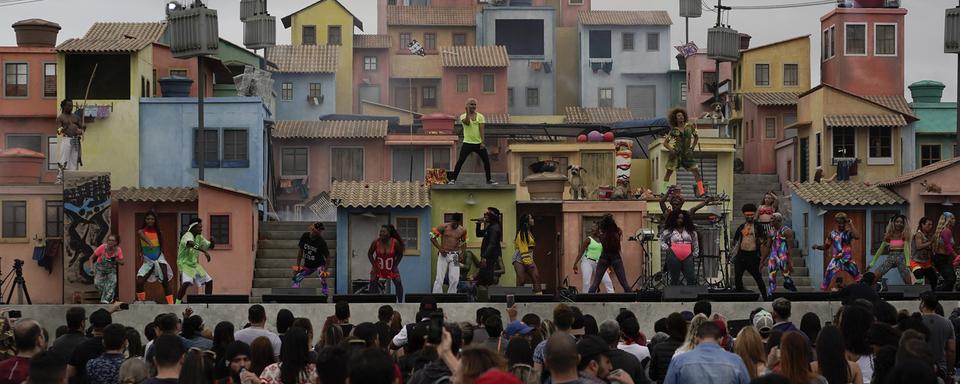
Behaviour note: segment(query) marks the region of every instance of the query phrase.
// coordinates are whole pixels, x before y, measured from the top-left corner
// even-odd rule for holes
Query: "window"
[[[458,74],[456,78],[457,84],[457,93],[467,93],[469,90],[469,74]]]
[[[312,98],[318,98],[318,99],[322,97],[322,92],[321,83],[310,83],[309,86],[308,96]]]
[[[28,63],[5,63],[5,91],[4,95],[7,97],[28,97]]]
[[[835,27],[831,25],[831,27],[823,31],[822,48],[822,60],[826,60],[831,58],[835,56]]]
[[[509,86],[507,90],[508,102],[508,106],[513,108],[514,104],[514,88],[510,87]]]
[[[408,32],[404,32],[399,34],[399,48],[404,51],[406,51],[412,41],[411,34]]]
[[[613,88],[599,88],[598,93],[598,107],[613,107]]]
[[[59,142],[58,138],[55,136],[48,136],[47,141],[47,170],[58,170],[59,168],[58,162],[59,156],[58,148]]]
[[[396,217],[396,228],[405,246],[405,254],[419,255],[419,236],[420,232],[419,227],[419,219],[416,217]]]
[[[682,82],[678,84],[680,89],[679,88],[680,101],[684,102],[687,101],[687,97],[688,91],[687,82]]]
[[[424,147],[414,146],[396,146],[391,149],[392,155],[392,171],[391,173],[393,181],[421,181],[425,179],[426,171],[425,173],[426,164],[425,157],[426,153]]]
[[[57,86],[56,67],[56,63],[44,63],[43,90],[43,97],[51,97],[53,98],[57,97]]]
[[[47,201],[45,208],[45,232],[47,238],[59,238],[63,237],[63,205],[62,201]]]
[[[133,94],[131,90],[138,75],[131,76],[131,63],[130,54],[71,54],[65,55],[63,68],[64,72],[65,98],[76,100],[129,100]],[[95,66],[97,67],[95,81],[89,82]]]
[[[212,239],[219,245],[230,245],[230,215],[211,215],[210,218],[209,228],[209,233]]]
[[[583,0],[569,0],[568,4],[571,5],[581,5],[583,4]]]
[[[777,121],[776,117],[765,117],[765,125],[764,129],[765,133],[765,138],[770,139],[775,139],[777,136]]]
[[[364,174],[364,167],[363,148],[331,148],[330,172],[332,181],[358,181],[363,180]]]
[[[284,82],[281,86],[281,99],[284,101],[288,101],[293,100],[293,84],[290,82]]]
[[[467,35],[464,33],[454,33],[453,36],[453,46],[466,46],[467,44]]]
[[[540,105],[539,88],[526,88],[526,105],[529,107],[536,107]]]
[[[647,51],[660,51],[660,33],[647,33],[646,38],[647,36]]]
[[[495,93],[495,74],[482,74],[482,84],[483,88],[482,93]]]
[[[822,148],[821,133],[817,132],[815,137],[816,137],[815,149],[816,151],[816,166],[821,168],[822,164]]]
[[[543,56],[545,49],[545,32],[544,20],[540,19],[533,20],[523,19],[497,19],[495,22],[495,45],[501,45],[506,47],[509,55]]]
[[[431,168],[438,169],[450,169],[451,159],[451,150],[447,147],[440,147],[436,148],[430,148],[431,162]]]
[[[186,77],[188,77],[188,71],[185,69],[170,69],[169,72],[169,76]]]
[[[328,26],[328,45],[342,45],[341,26]]]
[[[875,55],[882,56],[893,56],[897,55],[897,24],[875,24]]]
[[[204,163],[205,167],[219,167],[219,154],[218,131],[214,129],[204,129]],[[196,167],[200,156],[198,134],[198,130],[194,129],[194,152],[193,166]]]
[[[313,25],[304,25],[302,28],[302,45],[316,45],[317,43],[316,27]]]
[[[607,30],[593,30],[589,32],[589,58],[608,59],[612,57],[611,46],[611,31]]]
[[[304,176],[308,174],[309,151],[307,147],[299,147],[297,148],[283,148],[281,152],[281,176]]]
[[[755,64],[755,86],[770,86],[770,64]]]
[[[6,149],[15,148],[21,148],[30,150],[39,153],[43,153],[42,142],[42,137],[39,135],[15,134],[8,134],[6,137]]]
[[[426,86],[422,88],[422,95],[421,106],[426,107],[437,107],[437,102],[436,87],[432,86]]]
[[[888,127],[870,127],[869,136],[869,158],[892,158],[892,128]]]
[[[27,237],[26,232],[26,201],[4,201],[2,204],[2,237],[7,238],[23,238]]]
[[[855,129],[851,127],[833,127],[833,137],[832,158],[851,158],[856,156],[855,147]]]
[[[921,144],[920,147],[921,154],[920,157],[920,166],[922,167],[941,161],[942,157],[941,152],[941,144]]]
[[[716,72],[703,72],[702,77],[702,93],[713,93],[712,88],[710,87],[714,86],[717,81],[717,77]]]
[[[887,226],[892,218],[900,212],[896,211],[873,211],[871,214],[871,222],[870,231],[872,235],[871,238],[870,254],[874,254],[879,249],[884,240]]]
[[[191,221],[199,217],[198,213],[182,213],[179,215],[180,219],[180,236],[187,232],[187,229]]]
[[[633,51],[635,48],[635,34],[631,32],[623,32],[622,35],[622,51]]]
[[[424,33],[424,49],[429,51],[436,50],[436,34],[434,33]]]
[[[248,131],[245,129],[223,129],[223,167],[230,168],[244,168],[249,166],[248,147]]]
[[[784,64],[783,71],[783,86],[799,86],[799,68],[798,64]]]
[[[866,24],[845,24],[845,44],[844,49],[845,55],[866,55]]]
[[[364,70],[367,71],[376,71],[378,67],[378,63],[377,58],[376,56],[365,56],[363,59]]]

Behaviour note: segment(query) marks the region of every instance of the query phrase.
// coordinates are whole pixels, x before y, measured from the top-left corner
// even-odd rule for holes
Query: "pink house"
[[[440,47],[443,72],[441,80],[441,96],[444,101],[443,106],[444,112],[456,117],[463,113],[466,101],[470,98],[477,99],[479,108],[483,114],[502,114],[508,112],[507,85],[507,68],[509,64],[506,47],[502,46],[456,46],[452,47]]]
[[[390,52],[392,41],[389,35],[384,34],[378,35],[365,35],[359,34],[354,36],[354,48],[353,63],[354,85],[358,99],[354,106],[354,113],[361,113],[361,101],[367,101],[381,104],[389,100]]]
[[[686,107],[688,114],[692,120],[696,119],[705,112],[711,111],[710,106],[713,98],[713,94],[707,85],[717,82],[716,71],[716,62],[708,58],[706,53],[699,53],[686,59],[687,83],[687,96]],[[720,81],[729,80],[732,76],[732,68],[730,63],[726,62],[720,64]]]
[[[190,96],[196,97],[198,90],[198,75],[197,77],[198,62],[198,58],[184,59],[180,59],[174,58],[168,46],[158,43],[153,43],[153,69],[152,76],[154,83],[148,88],[147,97],[152,96],[157,97],[162,96],[158,81],[160,78],[177,75],[190,78],[194,80],[191,86]],[[206,83],[205,94],[208,97],[212,97],[214,93],[214,74],[215,70],[229,74],[227,70],[219,60],[213,59],[206,59],[204,67]]]
[[[940,161],[904,174],[892,179],[880,183],[879,185],[891,189],[909,202],[908,217],[911,228],[915,228],[922,217],[927,217],[932,219],[936,222],[943,213],[949,211],[957,214],[956,205],[960,200],[960,180],[957,176],[960,172],[960,156],[952,159]],[[940,186],[941,192],[929,192],[920,184],[925,181]],[[960,231],[954,230],[955,242],[960,240]]]
[[[776,143],[785,138],[784,128],[796,122],[797,93],[783,92],[773,93],[746,93],[742,95],[743,127],[741,135],[743,146],[743,153],[750,155],[744,158],[744,174],[776,174],[778,165],[775,150]]]
[[[902,95],[904,90],[904,20],[907,10],[902,8],[882,8],[882,5],[870,4],[872,7],[844,8],[836,8],[821,18],[821,82],[860,95]],[[868,3],[860,1],[861,5]]]

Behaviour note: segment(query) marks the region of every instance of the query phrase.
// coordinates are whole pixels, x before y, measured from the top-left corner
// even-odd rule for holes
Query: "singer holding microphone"
[[[502,228],[501,224],[502,218],[500,211],[494,207],[488,207],[486,211],[481,219],[472,219],[476,224],[475,233],[477,237],[483,238],[480,250],[480,265],[478,277],[478,285],[486,287],[496,284],[497,280],[498,272],[502,273],[503,269],[502,262],[502,253],[500,245],[502,238]]]

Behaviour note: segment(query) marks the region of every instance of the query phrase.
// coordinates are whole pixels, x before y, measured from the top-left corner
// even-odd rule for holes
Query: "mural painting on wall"
[[[110,204],[110,173],[80,172],[68,172],[65,176],[63,196],[64,221],[66,242],[66,251],[64,263],[64,281],[63,290],[65,303],[80,303],[91,291],[94,298],[99,296],[94,285],[93,252],[105,239],[110,232]]]

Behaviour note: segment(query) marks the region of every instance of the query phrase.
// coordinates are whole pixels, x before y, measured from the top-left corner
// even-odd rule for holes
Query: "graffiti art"
[[[106,173],[84,172],[66,172],[65,177],[63,196],[64,221],[66,241],[66,255],[64,265],[64,302],[73,302],[77,292],[97,291],[93,285],[94,278],[92,262],[93,252],[104,240],[110,232],[110,175]]]

